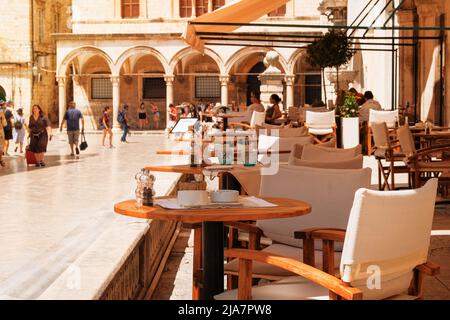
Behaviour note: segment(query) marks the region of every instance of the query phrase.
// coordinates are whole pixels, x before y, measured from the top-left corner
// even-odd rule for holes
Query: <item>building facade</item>
[[[116,113],[121,103],[128,103],[131,107],[132,127],[136,120],[136,111],[140,103],[157,103],[163,116],[169,103],[195,102],[219,102],[224,105],[248,103],[250,92],[259,90],[258,75],[266,69],[263,61],[266,53],[271,50],[270,46],[249,47],[244,45],[238,46],[208,45],[203,55],[187,46],[181,38],[183,32],[189,19],[219,8],[229,1],[217,0],[195,1],[168,1],[146,0],[137,1],[105,0],[98,1],[74,0],[72,4],[72,33],[57,35],[58,61],[57,78],[59,85],[60,105],[64,106],[68,100],[74,99],[87,117],[92,128],[97,128],[102,109],[111,105]],[[290,106],[308,104],[321,99],[320,70],[311,67],[305,62],[303,50],[292,48],[274,48],[280,55],[279,68],[284,75],[285,90],[284,104]],[[268,22],[310,24],[324,23],[324,18],[318,10],[318,0],[293,0],[260,20]],[[258,32],[275,33],[275,30],[258,30]],[[312,28],[306,33],[317,34]],[[293,29],[282,32],[300,32]],[[65,108],[60,108],[61,115]]]
[[[0,3],[5,10],[1,13],[0,34],[0,95],[6,99],[14,101],[16,108],[23,108],[27,116],[32,105],[37,104],[41,105],[53,122],[58,122],[57,86],[55,82],[56,68],[56,41],[50,34],[55,33],[69,32],[67,23],[71,0],[56,0],[44,1],[40,0],[20,1],[11,1],[1,0]]]
[[[279,67],[284,76],[283,106],[299,106],[312,103],[316,100],[325,100],[325,93],[321,88],[320,70],[312,67],[305,61],[305,48],[273,47],[270,40],[250,45],[208,45],[203,55],[187,46],[181,39],[187,20],[217,9],[231,1],[227,0],[172,0],[168,1],[146,0],[73,0],[71,4],[70,30],[57,32],[53,37],[57,45],[56,77],[59,113],[61,119],[68,101],[75,100],[87,118],[90,129],[97,129],[102,110],[106,106],[112,106],[116,114],[122,102],[131,105],[131,125],[135,125],[137,108],[141,104],[157,103],[165,121],[165,110],[170,103],[195,102],[218,102],[238,105],[248,102],[250,92],[258,90],[258,75],[265,70],[264,57],[268,51],[274,50],[280,54]],[[410,106],[409,112],[419,120],[431,119],[446,125],[450,120],[446,105],[446,94],[449,84],[445,80],[450,71],[444,66],[450,57],[445,32],[435,30],[419,31],[400,29],[406,27],[448,26],[450,4],[443,0],[368,1],[350,0],[291,0],[284,6],[262,18],[260,22],[303,25],[322,25],[385,26],[385,28],[357,29],[351,33],[358,51],[350,63],[341,70],[340,82],[337,86],[334,71],[326,71],[326,104],[334,103],[336,87],[347,89],[352,86],[361,91],[372,90],[385,109]],[[314,28],[245,28],[239,30],[273,35],[282,34],[318,35],[327,30]],[[423,39],[418,36],[440,36],[440,39]],[[408,39],[402,37],[417,37]]]

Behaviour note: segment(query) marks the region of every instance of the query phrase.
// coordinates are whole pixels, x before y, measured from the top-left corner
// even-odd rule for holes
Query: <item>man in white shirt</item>
[[[366,102],[360,107],[359,114],[360,123],[368,122],[369,120],[370,109],[377,110],[382,110],[380,103],[374,99],[373,93],[371,91],[367,91],[363,94],[366,100]]]

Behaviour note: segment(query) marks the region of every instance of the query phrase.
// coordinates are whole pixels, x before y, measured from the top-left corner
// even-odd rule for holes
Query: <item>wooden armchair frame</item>
[[[224,255],[228,258],[239,258],[238,300],[248,300],[252,298],[252,262],[257,261],[284,269],[303,277],[325,288],[329,289],[329,296],[331,300],[361,300],[364,294],[358,289],[334,276],[334,242],[338,241],[343,242],[345,238],[345,230],[337,229],[310,229],[295,233],[296,238],[305,240],[304,250],[307,248],[308,253],[304,254],[305,261],[314,262],[314,240],[323,240],[323,247],[324,271],[314,268],[314,264],[303,263],[293,259],[259,251],[252,250],[238,249],[227,250]],[[426,275],[430,276],[434,276],[438,274],[440,270],[439,266],[433,263],[428,262],[418,266],[414,269],[414,275],[407,294],[415,296],[420,300],[423,296],[423,282]]]
[[[446,161],[430,161],[431,155],[442,152],[450,151],[450,144],[446,144],[444,145],[438,145],[431,147],[417,150],[414,154],[406,156],[404,160],[408,167],[413,177],[413,187],[418,189],[421,185],[421,174],[426,173],[437,176],[441,173],[448,172],[450,171],[450,162]]]

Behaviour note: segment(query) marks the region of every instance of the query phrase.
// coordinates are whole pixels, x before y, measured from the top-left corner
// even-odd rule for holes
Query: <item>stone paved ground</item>
[[[193,297],[191,293],[192,271],[193,234],[188,230],[183,230],[180,234],[166,266],[157,289],[152,299],[161,300],[171,299],[174,300],[189,300]],[[429,261],[437,263],[441,266],[441,271],[439,275],[435,277],[427,277],[425,285],[425,299],[443,299],[450,300],[450,204],[445,205],[437,205],[433,225],[433,234],[430,247]],[[374,168],[374,162],[367,158],[364,163]],[[376,175],[373,175],[373,182],[376,182]],[[404,177],[399,181],[404,183]]]

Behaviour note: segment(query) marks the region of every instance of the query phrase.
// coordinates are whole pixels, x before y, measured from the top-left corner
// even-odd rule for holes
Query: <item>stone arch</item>
[[[153,48],[146,46],[136,46],[129,49],[122,53],[120,57],[117,60],[115,64],[113,74],[117,75],[121,73],[120,72],[125,62],[131,57],[137,54],[148,55],[154,56],[161,64],[166,74],[169,74],[170,70],[170,67],[165,57],[157,50]]]
[[[291,56],[288,62],[288,70],[289,74],[294,74],[296,65],[299,59],[302,59],[303,57],[306,53],[306,49],[304,48],[299,48],[301,49],[297,49]]]
[[[270,51],[274,51],[278,53],[280,57],[280,63],[283,68],[285,73],[289,70],[287,61],[285,59],[278,51],[270,48],[263,48],[248,47],[241,49],[234,53],[228,60],[225,65],[225,74],[229,74],[234,65],[239,61],[247,57],[248,55],[256,53],[266,53]]]
[[[196,50],[191,48],[192,47],[186,47],[175,54],[170,63],[169,68],[170,73],[167,74],[173,74],[175,73],[175,69],[179,62],[184,58],[192,54],[199,54]],[[206,55],[209,57],[214,60],[218,67],[221,74],[226,74],[224,64],[222,59],[215,51],[211,49],[206,47],[204,51],[204,55]]]
[[[102,50],[96,47],[92,46],[83,46],[85,47],[80,47],[72,51],[64,58],[57,71],[57,77],[65,77],[66,75],[67,68],[72,61],[76,58],[83,54],[99,55],[104,58],[112,74],[114,68],[114,64],[112,60],[109,55]]]

